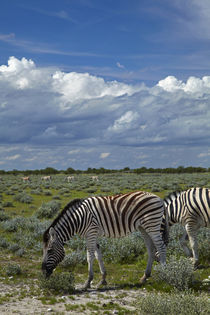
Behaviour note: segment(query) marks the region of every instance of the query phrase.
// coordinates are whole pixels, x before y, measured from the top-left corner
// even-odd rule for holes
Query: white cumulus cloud
[[[104,159],[108,157],[110,154],[109,152],[105,152],[100,154],[100,158]]]
[[[189,77],[185,82],[173,76],[165,77],[152,87],[147,87],[143,84],[134,85],[115,81],[108,81],[101,77],[94,76],[88,73],[63,72],[58,69],[38,67],[31,59],[10,57],[7,65],[0,65],[0,160],[4,162],[5,167],[15,168],[22,167],[32,168],[43,164],[47,167],[51,162],[56,167],[69,167],[71,161],[76,168],[86,168],[96,165],[101,166],[101,161],[110,168],[135,165],[141,162],[139,156],[142,155],[149,164],[152,158],[162,165],[167,157],[170,164],[177,163],[183,165],[180,151],[186,158],[186,162],[195,165],[195,161],[208,163],[209,156],[205,149],[210,146],[210,76],[200,77]],[[182,146],[183,150],[175,150],[171,156],[173,146]],[[76,155],[75,159],[68,160],[70,155]],[[24,161],[20,158],[24,150]],[[12,155],[8,157],[10,149],[12,148]],[[158,148],[157,153],[153,150]]]
[[[173,92],[177,90],[181,90],[185,92],[192,93],[197,93],[201,94],[206,93],[210,93],[210,77],[208,76],[204,76],[203,78],[189,77],[185,84],[183,81],[179,80],[173,76],[169,76],[164,79],[159,81],[157,85],[166,91],[171,92]]]

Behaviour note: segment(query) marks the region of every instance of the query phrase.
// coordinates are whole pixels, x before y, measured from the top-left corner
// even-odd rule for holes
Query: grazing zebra
[[[164,203],[168,213],[169,226],[170,226],[176,223],[180,223],[184,226],[185,230],[183,235],[180,240],[182,246],[187,256],[192,256],[195,269],[199,265],[199,261],[197,239],[197,232],[200,227],[210,227],[210,189],[204,188],[192,188],[185,191],[172,193],[168,197],[164,199]],[[188,238],[192,249],[192,253],[187,246],[187,242]]]
[[[155,257],[155,250],[159,255],[161,264],[165,264],[166,256],[166,247],[168,231],[167,224],[164,225],[164,232],[161,236],[160,230],[164,212],[167,218],[163,202],[158,196],[145,192],[136,192],[112,196],[94,197],[90,197],[86,199],[77,199],[70,202],[57,217],[43,235],[43,257],[42,270],[46,277],[50,276],[54,269],[63,259],[65,255],[64,248],[64,243],[70,239],[75,233],[86,238],[87,250],[87,258],[89,274],[83,289],[90,288],[91,281],[93,280],[93,261],[95,257],[98,261],[102,278],[99,285],[106,284],[106,272],[97,240],[98,236],[116,237],[123,237],[136,230],[140,230],[144,238],[148,253],[148,260],[145,272],[140,283],[144,283],[151,273],[152,264]]]

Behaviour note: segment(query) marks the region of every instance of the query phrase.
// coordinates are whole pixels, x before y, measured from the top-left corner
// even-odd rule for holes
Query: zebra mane
[[[75,199],[69,202],[64,208],[58,215],[47,229],[44,233],[43,236],[43,242],[47,242],[49,237],[49,230],[50,228],[55,226],[56,224],[60,219],[66,212],[68,210],[71,208],[80,206],[82,202],[85,199],[81,199],[77,198],[78,199]]]
[[[169,195],[164,198],[164,202],[169,203],[170,203],[181,195],[181,191],[175,191],[171,193],[169,193]]]

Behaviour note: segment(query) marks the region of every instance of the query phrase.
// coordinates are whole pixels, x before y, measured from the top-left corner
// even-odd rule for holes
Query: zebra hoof
[[[203,269],[206,267],[203,265],[199,264],[198,260],[195,264],[194,262],[193,269],[195,270],[199,269]]]
[[[145,284],[147,279],[146,275],[144,275],[144,276],[140,278],[140,285],[141,285]]]
[[[91,288],[91,287],[90,283],[88,281],[86,282],[85,283],[81,288],[82,291],[88,291],[86,290]]]

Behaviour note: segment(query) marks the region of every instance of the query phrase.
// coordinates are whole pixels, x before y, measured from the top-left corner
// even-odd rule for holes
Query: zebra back
[[[136,192],[111,196],[104,196],[90,197],[86,199],[76,199],[69,203],[58,216],[44,234],[44,240],[46,243],[50,227],[54,227],[60,239],[64,242],[76,233],[84,237],[86,232],[91,230],[94,234],[97,229],[99,234],[110,237],[121,237],[127,235],[132,232],[139,229],[140,226],[149,232],[159,233],[164,211],[164,207],[162,199],[155,195],[147,192],[138,191]]]

